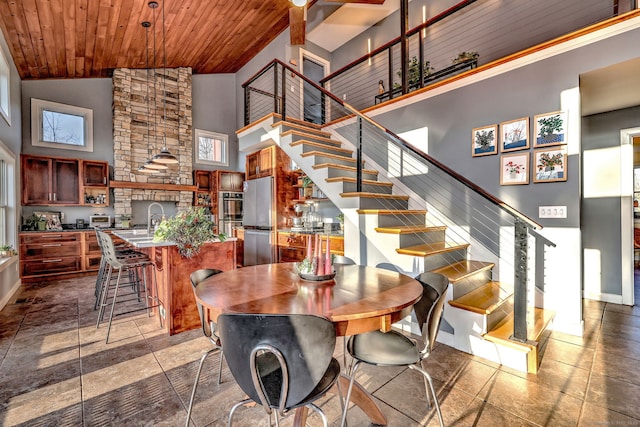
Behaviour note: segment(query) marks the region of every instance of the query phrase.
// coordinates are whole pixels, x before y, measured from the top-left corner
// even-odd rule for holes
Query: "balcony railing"
[[[473,66],[481,66],[508,56],[636,8],[636,0],[546,0],[505,2],[501,0],[465,0],[429,19],[424,23],[407,31],[408,52],[407,56],[408,84],[403,87],[401,38],[397,37],[336,71],[319,82],[330,92],[337,94],[356,109],[361,110],[466,71],[473,67],[461,65],[457,58],[460,53],[475,53],[479,55]]]

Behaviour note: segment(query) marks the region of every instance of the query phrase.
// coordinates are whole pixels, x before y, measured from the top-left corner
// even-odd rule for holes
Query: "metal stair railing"
[[[305,82],[307,90],[318,91],[313,96],[323,100],[321,119],[324,131],[328,131],[347,148],[353,149],[356,162],[356,184],[359,193],[363,187],[363,168],[378,170],[378,180],[393,183],[393,195],[409,196],[405,202],[384,198],[376,200],[380,209],[397,210],[402,203],[402,208],[427,210],[428,223],[448,226],[446,239],[458,244],[470,243],[467,259],[495,262],[492,279],[514,284],[514,340],[527,341],[527,322],[531,322],[533,314],[533,285],[536,281],[535,274],[529,267],[532,246],[539,235],[532,231],[543,227],[513,207],[489,193],[442,163],[404,140],[279,60],[274,60],[243,85],[245,92],[245,123],[249,124],[271,113],[280,114],[283,121],[318,120],[318,116],[304,107],[301,88]],[[534,263],[544,263],[544,254],[535,254]],[[454,255],[440,255],[453,265],[456,260]],[[315,182],[326,195],[333,197],[322,187],[327,183]],[[331,200],[339,206],[340,200]],[[545,239],[545,245],[554,245]]]

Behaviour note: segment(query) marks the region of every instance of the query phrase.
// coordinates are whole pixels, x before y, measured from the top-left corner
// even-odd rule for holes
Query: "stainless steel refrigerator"
[[[243,211],[244,243],[244,266],[271,263],[274,261],[274,248],[271,241],[273,229],[272,217],[273,213],[273,177],[266,177],[257,179],[245,181],[244,192]]]

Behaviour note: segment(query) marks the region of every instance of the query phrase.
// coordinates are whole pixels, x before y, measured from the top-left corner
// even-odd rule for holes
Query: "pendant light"
[[[149,86],[149,49],[148,34],[151,23],[147,21],[143,21],[141,25],[145,28],[146,50],[146,78],[147,94],[146,98],[147,104],[147,143],[148,155],[151,156],[150,139],[150,126],[149,122],[150,114]],[[149,158],[145,163],[136,170],[141,173],[152,174],[156,174],[160,172],[158,168],[149,167],[152,163]]]
[[[166,164],[179,164],[178,159],[168,149],[166,145],[166,123],[167,119],[166,110],[166,99],[167,95],[166,88],[166,43],[165,20],[165,8],[166,4],[163,0],[162,17],[162,32],[163,38],[162,42],[163,48],[163,146],[160,152],[151,158],[154,163],[163,165],[166,169]],[[155,17],[155,10],[158,6],[158,2],[152,1],[148,5],[154,9],[154,19]],[[154,56],[155,54],[155,38],[154,40]]]

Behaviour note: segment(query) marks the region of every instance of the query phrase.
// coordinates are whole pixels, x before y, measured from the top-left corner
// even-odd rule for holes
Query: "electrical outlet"
[[[163,305],[159,306],[159,312],[160,316],[164,319],[166,319],[166,311]]]
[[[343,97],[343,101],[344,100],[348,99],[347,98],[346,92],[345,95],[344,93],[342,99]]]
[[[567,206],[539,206],[539,218],[567,218]]]
[[[294,92],[295,92],[295,86],[293,85],[291,85],[291,91]]]

